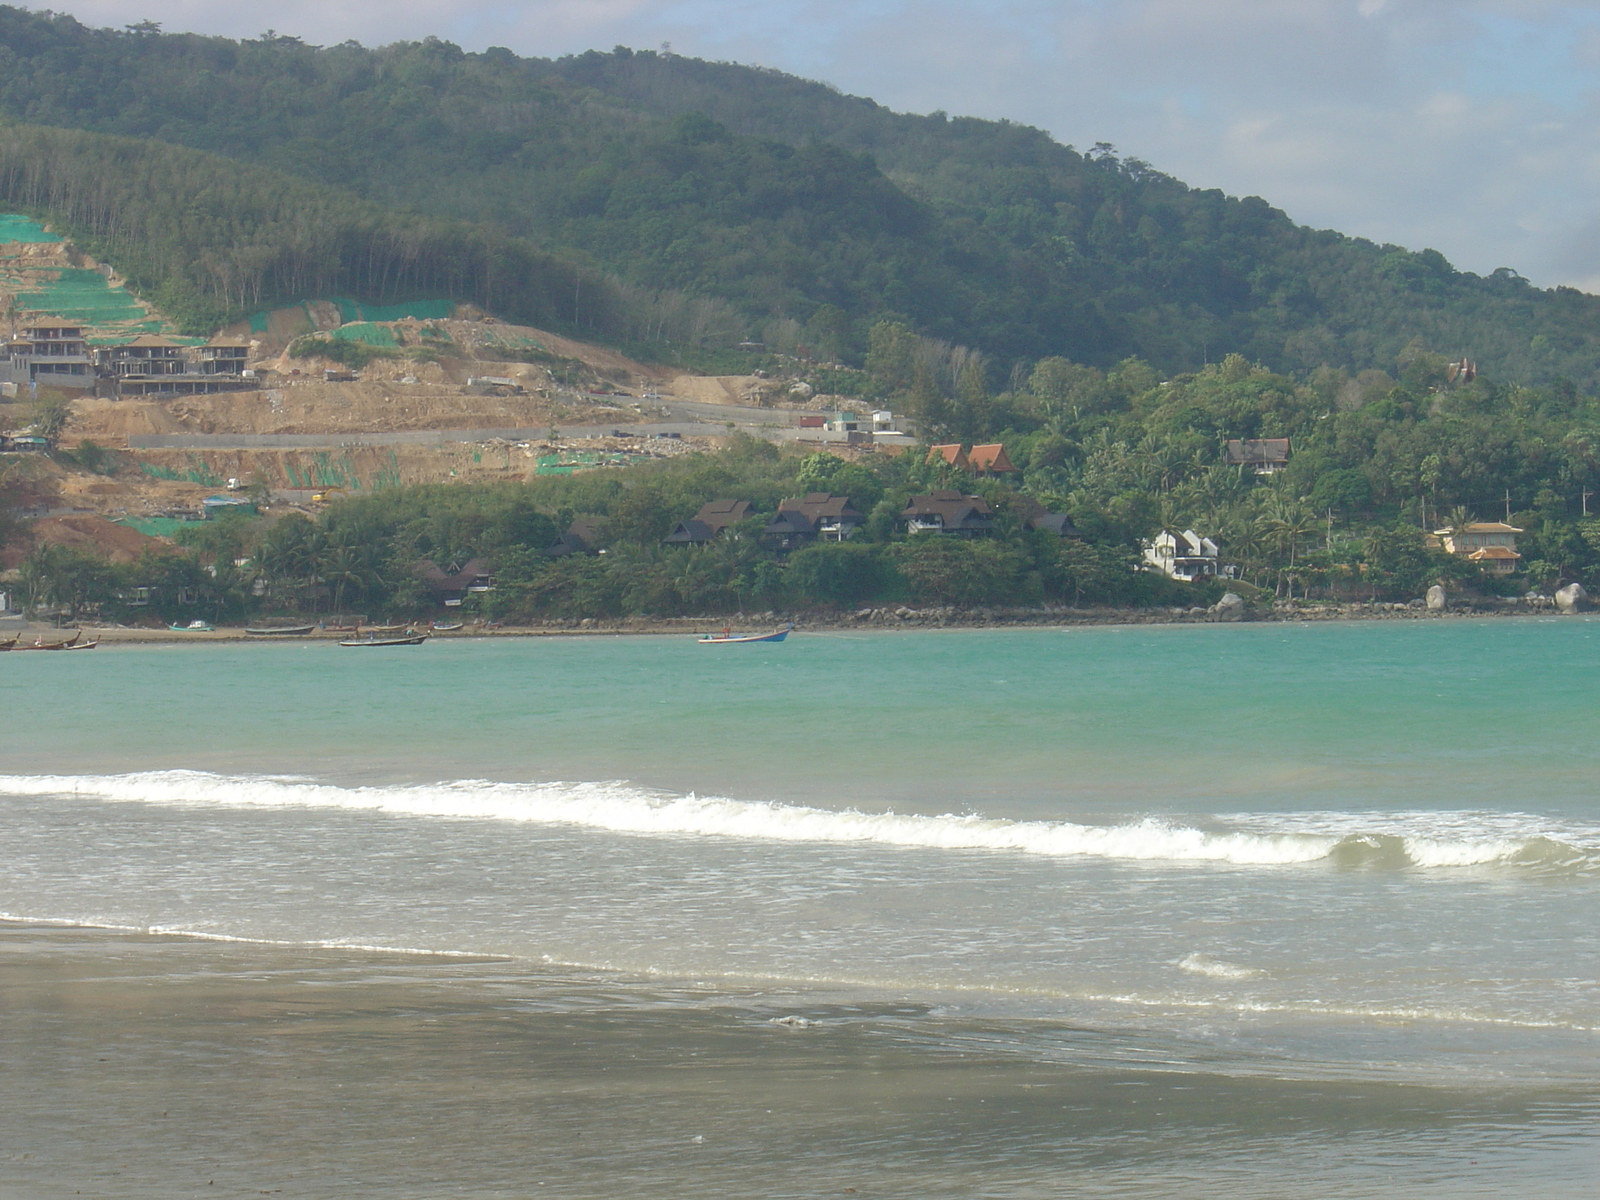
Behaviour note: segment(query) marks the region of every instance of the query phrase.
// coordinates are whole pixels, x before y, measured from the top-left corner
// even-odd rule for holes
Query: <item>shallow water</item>
[[[1600,621],[1555,620],[798,635],[779,645],[704,648],[683,637],[453,642],[354,657],[324,644],[111,648],[80,656],[0,655],[0,913],[10,919],[1,1023],[7,1079],[39,1115],[0,1134],[0,1196],[48,1195],[64,1164],[114,1195],[174,1195],[190,1159],[290,1194],[624,1195],[645,1179],[655,1194],[1116,1195],[1431,1195],[1584,1194],[1596,1174],[1600,818],[1593,729]],[[160,1097],[206,1120],[140,1126],[126,1096]],[[59,1154],[91,1128],[106,1164]],[[103,1068],[86,1056],[110,1030],[120,1049]],[[266,1059],[279,1063],[295,1087],[259,1086]],[[517,1142],[515,1120],[538,1126],[538,1152]]]

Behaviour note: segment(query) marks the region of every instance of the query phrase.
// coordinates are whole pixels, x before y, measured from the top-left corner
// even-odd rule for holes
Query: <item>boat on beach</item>
[[[371,647],[417,645],[426,641],[429,636],[427,632],[380,637],[373,634],[363,638],[340,640],[339,645],[345,647]]]
[[[0,652],[11,650],[16,645],[17,637],[14,636],[7,640],[0,640]]]
[[[738,644],[764,642],[782,642],[793,629],[793,624],[791,623],[775,631],[768,633],[734,633],[730,628],[726,628],[719,634],[703,635],[697,639],[699,644]]]
[[[168,627],[170,631],[179,632],[215,632],[214,626],[203,620],[195,620],[187,625],[170,624]]]
[[[75,639],[62,647],[62,649],[69,650],[91,650],[96,648],[100,643],[100,639],[96,638],[87,642],[80,642]]]
[[[289,626],[247,626],[244,631],[247,635],[266,636],[301,636],[309,634],[315,630],[315,624]]]
[[[436,621],[430,623],[430,628],[436,632],[454,632],[462,630],[465,627],[463,622],[443,623]]]
[[[76,631],[71,639],[46,643],[42,634],[38,636],[33,644],[12,647],[16,650],[62,650],[74,648],[81,637],[81,631]]]

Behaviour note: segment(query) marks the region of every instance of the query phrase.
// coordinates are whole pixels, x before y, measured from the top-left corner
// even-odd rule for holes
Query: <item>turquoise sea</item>
[[[659,1196],[1589,1196],[1600,1173],[1600,739],[1600,619],[1551,619],[797,634],[783,644],[701,647],[688,637],[476,638],[354,654],[324,642],[101,647],[93,654],[0,654],[0,1082],[16,1103],[0,1128],[0,1199],[62,1195]]]

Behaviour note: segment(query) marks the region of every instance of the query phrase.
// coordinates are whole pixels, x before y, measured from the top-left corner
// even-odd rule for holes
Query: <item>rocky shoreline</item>
[[[1254,606],[1231,593],[1209,608],[1116,608],[1112,607],[964,608],[949,606],[863,608],[849,613],[748,613],[688,618],[553,619],[527,625],[484,625],[431,634],[434,639],[643,635],[691,635],[718,631],[727,626],[754,631],[791,622],[799,632],[951,629],[1376,620],[1428,620],[1562,615],[1580,611],[1581,603],[1562,607],[1551,597],[1418,599],[1407,602],[1364,602],[1278,601]],[[103,642],[179,644],[229,642],[277,642],[350,638],[349,631],[318,630],[301,636],[247,635],[242,628],[219,627],[211,631],[186,631],[82,623],[82,630]],[[0,641],[16,634],[19,646],[43,635],[48,640],[60,634],[56,627],[37,623],[0,624]]]

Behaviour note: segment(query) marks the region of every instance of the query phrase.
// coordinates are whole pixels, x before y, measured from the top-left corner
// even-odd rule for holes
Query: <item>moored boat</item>
[[[729,628],[725,628],[721,634],[702,635],[698,640],[698,644],[738,644],[764,642],[782,642],[793,628],[791,623],[771,633],[735,633]]]
[[[77,642],[75,638],[74,641],[65,644],[62,648],[66,650],[91,650],[96,648],[100,643],[100,639],[96,638],[87,642]]]
[[[0,651],[7,651],[12,649],[16,645],[17,637],[14,636],[7,640],[0,640]]]
[[[309,634],[315,630],[315,623],[306,625],[284,626],[247,626],[244,631],[247,635],[268,636],[300,636]]]

